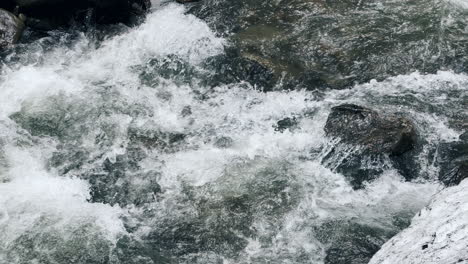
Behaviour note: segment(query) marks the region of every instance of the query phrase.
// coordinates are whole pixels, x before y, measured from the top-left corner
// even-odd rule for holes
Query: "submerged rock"
[[[258,90],[267,91],[272,91],[278,78],[273,72],[272,70],[263,64],[256,60],[242,56],[237,50],[231,50],[227,49],[225,54],[212,57],[206,60],[203,66],[212,73],[211,76],[208,76],[204,79],[208,81],[204,84],[213,87],[233,83],[246,82]]]
[[[288,129],[292,129],[298,125],[298,120],[295,118],[297,117],[286,117],[286,118],[279,120],[274,127],[275,132],[276,131],[283,132]]]
[[[20,15],[20,18],[11,13],[3,9],[0,9],[0,48],[3,48],[12,44],[15,44],[20,38],[23,32],[25,26],[24,23],[24,16]]]
[[[371,260],[369,264],[392,264],[396,263],[415,264],[423,263],[428,264],[451,263],[468,263],[468,234],[466,231],[466,224],[468,220],[468,180],[465,180],[458,186],[447,188],[435,196],[431,204],[424,209],[412,220],[412,224],[402,232],[384,244],[381,250],[377,252]]]
[[[348,177],[354,188],[361,188],[365,181],[373,180],[386,169],[392,165],[408,180],[415,178],[416,174],[417,165],[411,152],[414,149],[417,142],[417,134],[415,126],[408,118],[394,114],[381,114],[376,111],[361,106],[350,104],[344,104],[333,108],[329,116],[324,129],[327,135],[340,140],[338,144],[343,146],[336,146],[325,158],[325,163],[333,163],[336,171],[341,173]]]

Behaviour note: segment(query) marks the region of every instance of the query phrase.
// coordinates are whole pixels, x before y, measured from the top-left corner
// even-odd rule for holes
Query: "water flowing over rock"
[[[429,205],[413,218],[411,225],[406,229],[383,245],[381,250],[371,259],[370,264],[381,264],[406,263],[410,264],[425,263],[429,264],[450,263],[464,263],[468,262],[468,234],[466,231],[466,224],[468,221],[468,180],[464,180],[460,185],[453,187],[447,188],[436,195]]]
[[[416,129],[412,121],[400,115],[379,113],[376,111],[361,106],[350,104],[346,104],[333,107],[328,118],[324,129],[327,135],[331,137],[338,138],[340,143],[353,146],[356,151],[351,151],[350,155],[344,158],[335,169],[350,178],[352,183],[355,188],[361,188],[364,181],[368,181],[373,179],[383,172],[382,167],[377,164],[384,163],[387,156],[400,171],[405,178],[412,179],[416,177],[413,172],[406,170],[412,163],[411,158],[415,159],[406,153],[413,150],[417,141],[417,134]],[[330,159],[334,158],[334,151],[325,159]],[[343,152],[338,149],[337,152]],[[404,154],[404,158],[400,157]]]
[[[400,155],[412,149],[416,140],[416,130],[411,121],[406,118],[400,116],[392,115],[385,116],[367,108],[355,105],[347,104],[338,106],[332,108],[332,111],[328,118],[325,128],[327,135],[334,137],[339,137],[344,143],[359,145],[367,152],[377,154],[377,153],[393,155]]]

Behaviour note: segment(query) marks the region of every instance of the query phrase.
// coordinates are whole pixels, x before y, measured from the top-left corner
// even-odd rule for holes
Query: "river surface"
[[[463,0],[323,1],[259,1],[211,1],[186,6],[156,1],[152,11],[141,25],[131,28],[115,26],[102,38],[100,30],[53,32],[34,41],[24,42],[0,56],[0,263],[122,263],[366,263],[384,242],[408,226],[411,219],[443,187],[437,182],[438,168],[434,155],[440,143],[455,141],[463,131],[468,109],[468,33],[467,6]],[[327,137],[323,129],[331,107],[344,103],[360,104],[379,111],[406,113],[417,126],[419,135],[425,142],[417,157],[419,169],[414,181],[407,181],[385,160],[368,166],[379,166],[383,173],[360,189],[352,188],[347,178],[335,170],[341,161],[356,149],[336,145],[336,140]],[[269,66],[277,79],[267,87],[244,75],[227,78],[209,63],[229,64],[228,51],[237,46],[240,55]],[[279,125],[286,117],[293,123],[285,129]],[[339,153],[334,159],[327,158],[332,150]]]

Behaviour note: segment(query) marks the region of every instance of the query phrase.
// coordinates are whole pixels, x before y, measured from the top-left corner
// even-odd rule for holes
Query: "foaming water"
[[[461,131],[449,122],[467,114],[463,101],[467,96],[468,76],[448,71],[429,74],[416,73],[396,76],[381,82],[371,81],[348,90],[316,92],[301,90],[264,93],[244,82],[208,87],[199,82],[208,70],[203,65],[207,59],[223,54],[226,41],[218,36],[201,20],[186,14],[183,7],[171,4],[154,11],[141,26],[97,43],[81,34],[71,45],[58,45],[39,54],[16,54],[18,60],[5,61],[0,82],[2,143],[0,198],[0,260],[9,263],[137,263],[235,263],[333,263],[335,255],[349,254],[347,245],[366,240],[363,261],[369,259],[377,247],[408,225],[409,219],[424,206],[440,187],[435,181],[438,169],[433,163],[433,152],[439,143],[456,140]],[[324,157],[339,147],[337,141],[326,137],[323,128],[331,108],[342,103],[357,103],[385,112],[403,112],[412,118],[426,144],[419,155],[421,171],[415,182],[406,182],[392,165],[378,164],[384,169],[378,179],[365,184],[365,188],[355,191],[346,178],[334,169],[341,159],[324,161]],[[278,122],[287,117],[295,122],[285,130],[278,129]],[[358,150],[344,147],[341,152],[345,155]]]

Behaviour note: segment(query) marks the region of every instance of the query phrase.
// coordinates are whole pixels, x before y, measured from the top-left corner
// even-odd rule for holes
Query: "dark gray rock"
[[[23,20],[11,13],[3,9],[0,9],[0,49],[16,43],[20,38],[25,26]],[[23,18],[25,17],[20,16]]]
[[[405,179],[410,180],[417,176],[419,167],[416,161],[416,157],[417,133],[414,124],[408,119],[402,116],[394,114],[381,114],[371,109],[356,105],[350,104],[345,104],[333,108],[329,116],[325,126],[325,131],[328,136],[341,139],[340,141],[324,158],[323,163],[347,177],[354,189],[358,189],[363,187],[364,182],[373,180],[379,176],[384,170],[389,169],[391,165],[398,170]]]
[[[326,124],[325,129],[328,136],[339,137],[342,141],[346,143],[360,146],[370,153],[383,153],[393,155],[400,155],[412,149],[416,141],[416,130],[412,122],[408,119],[404,117],[396,115],[382,115],[368,108],[351,104],[345,104],[339,106],[333,107]]]
[[[59,0],[15,0],[15,4],[19,7],[20,12],[24,13],[29,17],[35,18],[30,23],[33,27],[38,24],[37,28],[42,29],[56,28],[60,26],[68,26],[74,23],[85,23],[92,19],[94,23],[103,24],[116,23],[123,22],[121,23],[131,24],[144,14],[149,9],[151,4],[150,0],[79,0],[75,1]]]

